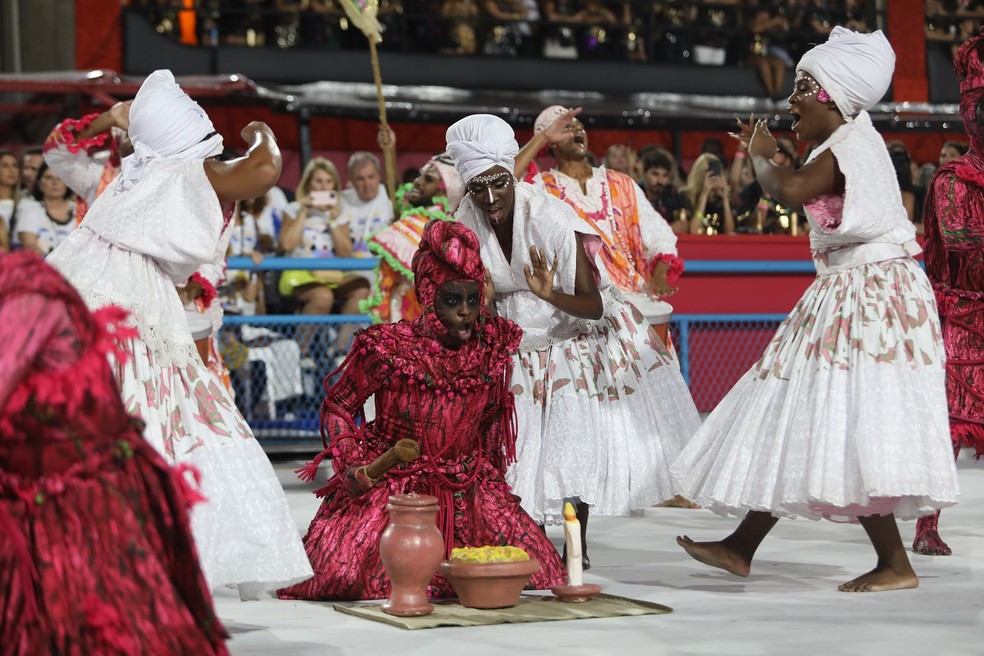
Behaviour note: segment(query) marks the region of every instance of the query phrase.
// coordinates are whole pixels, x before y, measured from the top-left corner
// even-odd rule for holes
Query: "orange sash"
[[[568,198],[552,172],[542,172],[541,176],[548,192],[569,204],[575,211],[601,238],[603,245],[601,250],[602,260],[614,284],[622,290],[644,291],[645,283],[651,275],[650,267],[643,246],[639,222],[639,216],[634,187],[635,183],[628,175],[606,169],[605,192],[601,211],[590,212],[579,206],[572,199]],[[611,236],[605,229],[603,224],[611,220]]]

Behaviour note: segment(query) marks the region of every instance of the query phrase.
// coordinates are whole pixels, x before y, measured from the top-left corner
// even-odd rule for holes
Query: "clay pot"
[[[391,583],[391,597],[382,605],[382,610],[388,614],[400,616],[417,616],[430,614],[434,608],[428,601],[426,590],[433,577],[444,554],[444,540],[435,523],[439,505],[435,496],[408,494],[390,496],[387,508],[390,518],[390,522],[380,538],[379,550],[382,563]]]
[[[532,560],[489,563],[476,563],[445,561],[441,563],[439,571],[452,585],[462,606],[471,608],[484,609],[506,608],[516,605],[531,576],[540,570],[540,562]]]

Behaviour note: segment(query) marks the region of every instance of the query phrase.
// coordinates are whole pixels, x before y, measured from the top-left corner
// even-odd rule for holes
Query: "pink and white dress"
[[[482,260],[495,284],[497,311],[524,329],[519,351],[514,357],[512,384],[518,421],[517,460],[507,474],[507,480],[522,500],[522,507],[539,522],[561,523],[564,498],[578,497],[600,515],[620,516],[676,495],[668,467],[700,424],[699,415],[675,360],[653,328],[610,281],[598,254],[599,238],[565,203],[528,183],[516,183],[511,262],[507,260],[487,220],[466,195],[455,216],[478,235]],[[564,313],[531,292],[523,271],[531,245],[545,249],[548,261],[559,258],[555,285],[568,295],[574,292],[577,233],[581,233],[589,258],[594,264],[604,305],[604,316],[595,322]]]
[[[127,411],[144,419],[143,437],[171,463],[191,463],[201,474],[201,485],[208,502],[197,505],[192,514],[192,528],[203,569],[210,587],[238,585],[242,598],[257,598],[263,590],[272,590],[310,577],[312,572],[275,471],[220,380],[201,362],[175,285],[188,279],[200,265],[221,260],[227,245],[219,240],[224,224],[219,201],[206,176],[202,161],[159,158],[148,163],[141,181],[126,188],[118,176],[93,203],[82,225],[51,254],[47,261],[65,276],[92,310],[112,304],[128,309],[140,336],[126,343],[131,358],[122,363],[110,357]]]
[[[944,354],[935,300],[927,277],[913,257],[920,252],[912,223],[907,220],[891,160],[867,113],[861,112],[813,152],[811,159],[830,149],[847,182],[845,194],[820,196],[805,204],[817,277],[783,323],[761,357],[719,404],[671,467],[683,494],[720,514],[742,515],[748,509],[776,515],[854,521],[857,517],[893,513],[900,519],[911,519],[957,502],[958,487],[950,442],[944,383]]]

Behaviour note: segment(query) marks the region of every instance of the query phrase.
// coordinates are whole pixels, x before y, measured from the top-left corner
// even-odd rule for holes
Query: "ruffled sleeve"
[[[635,195],[635,202],[638,209],[640,234],[647,259],[651,259],[661,255],[677,256],[677,237],[667,222],[653,207],[638,184],[632,184]]]
[[[80,119],[67,119],[58,124],[49,135],[44,144],[44,159],[49,166],[66,184],[69,188],[90,204],[95,200],[106,165],[92,156],[92,152],[109,148],[113,144],[110,133],[103,133],[90,138],[80,139],[76,136],[96,118],[99,114],[89,114]]]
[[[321,408],[321,432],[324,450],[305,466],[295,471],[302,480],[313,481],[321,462],[326,458],[331,457],[334,471],[342,477],[351,466],[367,464],[368,452],[365,437],[366,432],[363,406],[370,397],[381,388],[386,375],[384,364],[378,354],[372,338],[377,329],[391,326],[373,326],[357,333],[350,352],[341,366],[325,379],[326,396]],[[340,376],[336,382],[329,385],[329,381],[336,375]]]

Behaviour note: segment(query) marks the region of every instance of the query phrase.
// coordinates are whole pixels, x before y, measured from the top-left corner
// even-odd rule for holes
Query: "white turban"
[[[448,128],[446,135],[447,151],[465,183],[494,166],[503,166],[512,175],[519,150],[513,129],[502,119],[496,116],[487,114],[475,114],[460,120]]]
[[[139,89],[130,107],[128,134],[134,149],[133,154],[123,160],[120,173],[126,186],[137,182],[143,174],[145,165],[155,158],[173,158],[188,161],[210,157],[222,153],[223,138],[216,133],[212,123],[204,110],[177,85],[171,72],[167,70],[158,70],[148,76]]]
[[[536,134],[541,132],[548,128],[554,121],[569,110],[561,105],[553,105],[543,110],[536,119],[534,125],[534,133]]]
[[[889,42],[880,30],[869,34],[858,33],[837,25],[831,32],[826,42],[815,47],[804,54],[797,66],[797,70],[810,74],[828,93],[845,119],[853,117],[863,110],[871,109],[885,94],[891,84],[895,63],[895,55]]]

